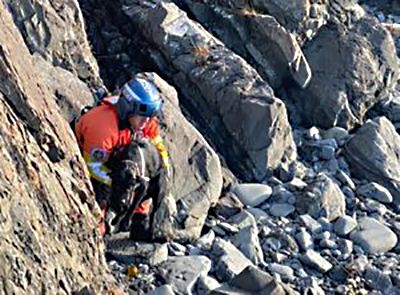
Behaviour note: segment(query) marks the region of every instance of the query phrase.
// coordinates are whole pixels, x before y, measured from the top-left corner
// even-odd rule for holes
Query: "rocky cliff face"
[[[96,230],[96,222],[92,214],[97,211],[92,191],[72,133],[67,123],[61,115],[50,90],[40,77],[40,69],[28,50],[4,3],[0,2],[0,107],[1,126],[0,130],[1,150],[0,160],[1,164],[0,180],[1,184],[0,203],[0,229],[2,237],[0,243],[0,294],[69,294],[87,287],[98,293],[112,287],[112,278],[107,279],[107,269],[102,253],[103,243]]]
[[[400,266],[399,171],[400,89],[399,85],[400,19],[397,1],[388,1],[380,8],[381,1],[334,0],[330,1],[230,0],[120,0],[116,1],[74,0],[66,1],[6,0],[0,3],[0,163],[0,232],[0,293],[13,294],[113,293],[116,278],[122,290],[142,294],[310,294],[346,294],[357,291],[367,294],[398,294],[400,289]],[[138,243],[128,240],[125,232],[106,237],[106,247],[97,234],[95,218],[98,213],[85,167],[67,123],[83,105],[92,103],[91,87],[105,83],[110,90],[118,89],[134,72],[143,72],[156,83],[165,101],[162,130],[173,163],[171,189],[161,201],[154,215],[153,236],[168,241],[164,243]],[[100,65],[101,79],[91,49]],[[112,268],[115,278],[109,276],[107,267]]]

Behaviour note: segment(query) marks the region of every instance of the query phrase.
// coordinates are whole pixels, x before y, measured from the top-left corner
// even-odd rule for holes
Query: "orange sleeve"
[[[112,109],[108,106],[100,106],[93,109],[81,117],[77,123],[76,130],[77,139],[81,149],[91,177],[107,185],[111,185],[111,180],[108,174],[109,170],[105,165],[110,155],[119,142],[119,138],[118,121]]]

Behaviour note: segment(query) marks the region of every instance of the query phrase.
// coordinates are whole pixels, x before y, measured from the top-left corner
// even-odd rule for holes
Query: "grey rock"
[[[318,233],[322,231],[322,227],[320,223],[313,218],[308,214],[304,214],[304,215],[299,216],[299,218],[304,225],[307,229],[307,230],[313,234],[314,234]]]
[[[261,264],[264,260],[264,258],[260,243],[258,236],[258,231],[257,227],[253,226],[249,226],[240,230],[238,234],[233,237],[232,242],[244,255],[256,265]]]
[[[213,260],[215,264],[217,278],[223,282],[233,278],[234,276],[238,274],[249,265],[252,265],[252,262],[239,250],[234,246],[231,242],[225,241],[217,237],[214,242],[211,254],[215,257]]]
[[[320,217],[319,219],[318,217],[318,221],[321,225],[324,232],[332,232],[333,228],[333,225],[328,218],[324,217]]]
[[[290,294],[291,290],[288,286],[284,286],[280,283],[273,279],[269,274],[258,269],[253,266],[249,266],[231,280],[228,285],[225,286],[210,293],[210,295],[225,294],[255,294],[259,295],[264,294],[271,294],[282,295],[286,294],[286,290]]]
[[[163,123],[167,126],[175,126],[166,132],[161,134],[163,138],[174,168],[167,189],[160,194],[160,201],[155,211],[152,230],[154,239],[174,240],[182,242],[199,238],[209,209],[212,205],[216,204],[222,190],[222,172],[220,162],[217,155],[207,142],[200,134],[185,118],[179,108],[176,90],[154,73],[144,73],[147,79],[154,82],[162,94],[165,106],[163,110]]]
[[[313,244],[314,246],[313,240],[310,234],[307,232],[303,230],[304,231],[301,231],[295,236],[298,243],[303,250],[313,249]]]
[[[322,27],[314,39],[310,42],[305,50],[305,54],[314,74],[309,86],[303,90],[293,88],[289,93],[300,113],[304,124],[319,126],[323,128],[329,128],[335,126],[339,126],[347,129],[361,122],[369,108],[383,97],[387,96],[389,91],[394,84],[397,78],[384,82],[383,78],[384,74],[378,70],[383,65],[392,77],[398,77],[399,73],[395,48],[390,34],[375,18],[363,17],[359,19],[350,27],[345,27],[343,17],[350,14],[337,14],[338,20],[333,17],[329,20],[331,25]],[[362,78],[356,74],[360,72],[368,73],[368,79]],[[366,64],[361,61],[369,58],[370,62]],[[324,44],[332,44],[328,47],[320,47]],[[342,30],[346,30],[346,34],[341,34]],[[344,83],[337,83],[338,79]]]
[[[248,226],[256,226],[256,221],[253,215],[246,210],[243,211],[231,217],[228,221],[229,223],[234,224],[238,227],[239,230]]]
[[[343,141],[347,139],[349,135],[349,132],[345,129],[341,127],[336,126],[322,132],[322,137],[323,139],[334,138],[338,143]]]
[[[278,185],[274,187],[273,188],[272,198],[270,198],[270,202],[280,203],[284,203],[288,202],[288,200],[294,196],[292,192],[288,191],[285,187],[281,185]]]
[[[373,254],[384,253],[391,250],[396,244],[398,239],[395,233],[386,226],[381,223],[375,219],[367,217],[364,217],[357,221],[359,225],[357,230],[353,232],[350,236],[351,240],[356,243],[360,245],[367,253]]]
[[[264,241],[263,245],[263,249],[266,251],[272,250],[270,251],[276,251],[282,248],[282,243],[279,239],[273,238],[266,238]]]
[[[295,207],[289,204],[272,204],[271,208],[270,209],[270,214],[277,217],[285,217],[289,215],[295,211]]]
[[[306,187],[306,192],[297,197],[296,208],[300,214],[308,214],[315,218],[319,218],[321,216],[327,217],[331,221],[339,217],[344,215],[345,209],[345,198],[339,187],[327,175],[321,174]]]
[[[143,263],[151,265],[156,265],[161,263],[167,260],[168,256],[168,248],[167,244],[146,243],[136,242],[129,239],[129,233],[119,233],[107,237],[106,242],[107,249],[106,252],[108,256],[113,258],[118,261],[125,264],[136,264]]]
[[[355,197],[355,195],[353,191],[350,187],[346,186],[345,185],[342,189],[342,191],[348,199],[354,199]],[[346,201],[348,201],[347,199]]]
[[[307,183],[300,179],[296,177],[288,183],[286,185],[290,190],[295,191],[302,190],[307,187]]]
[[[157,288],[153,291],[146,293],[146,295],[174,295],[175,293],[172,286],[168,284],[161,286]]]
[[[353,242],[351,240],[343,239],[339,239],[337,243],[339,248],[339,249],[343,255],[348,255],[352,253],[353,249]]]
[[[300,257],[301,261],[307,265],[317,270],[322,273],[324,273],[328,271],[332,268],[332,264],[324,258],[318,253],[313,250],[307,250],[306,253],[301,256]]]
[[[236,195],[230,192],[229,192],[219,198],[217,204],[214,209],[217,215],[221,216],[225,218],[228,218],[238,213],[243,209],[243,205],[242,203]]]
[[[274,252],[269,256],[271,256],[274,262],[280,264],[285,261],[288,257],[288,256],[279,252]]]
[[[375,267],[367,267],[365,271],[365,273],[364,277],[367,281],[371,283],[375,290],[378,290],[384,294],[391,294],[390,290],[394,288],[389,274],[386,274],[380,270]]]
[[[365,179],[378,183],[390,191],[394,204],[400,204],[400,172],[398,168],[400,165],[400,154],[399,150],[400,144],[400,136],[396,131],[393,125],[384,117],[380,117],[367,122],[357,131],[355,135],[345,146],[345,155],[351,167],[352,174]]]
[[[320,150],[319,155],[320,158],[324,160],[328,160],[332,159],[335,155],[335,148],[331,146],[327,145],[323,145]]]
[[[394,200],[391,194],[386,188],[379,184],[374,182],[370,183],[366,184],[359,187],[358,188],[356,192],[360,195],[365,197],[368,198],[372,198],[383,203],[390,203]]]
[[[196,244],[199,248],[207,250],[211,249],[213,243],[215,238],[215,234],[213,230],[210,230],[208,233],[199,238],[196,242]]]
[[[217,225],[217,227],[218,227],[228,234],[234,234],[239,232],[239,230],[237,226],[233,225],[230,224],[225,222],[222,222]]]
[[[355,190],[356,188],[356,187],[353,181],[350,177],[350,176],[345,173],[344,171],[340,170],[339,170],[336,175],[336,177],[343,185],[348,186],[351,190]]]
[[[341,217],[339,217],[335,223],[334,226],[335,232],[339,235],[344,236],[348,234],[357,227],[357,221],[353,218],[347,215]]]
[[[337,245],[335,241],[328,239],[322,239],[319,244],[322,248],[333,249],[337,249],[338,246]]]
[[[157,55],[156,64],[170,64],[165,72],[181,89],[186,105],[191,105],[188,109],[196,110],[195,116],[209,134],[213,142],[223,154],[228,163],[229,167],[246,180],[255,179],[260,182],[267,176],[269,169],[279,168],[284,158],[289,162],[294,162],[296,155],[296,149],[288,119],[285,105],[275,97],[271,88],[246,61],[225,47],[221,42],[191,19],[173,3],[160,2],[156,5],[147,6],[135,1],[126,7],[124,11],[132,23],[137,26],[145,38],[159,50],[157,54],[149,54],[150,58]],[[259,134],[260,128],[266,130],[263,136]],[[172,20],[172,22],[164,22],[165,17]],[[213,65],[211,68],[203,65]],[[178,43],[181,49],[177,50]],[[240,116],[240,121],[236,120]]]
[[[250,207],[246,209],[255,219],[257,224],[261,224],[265,221],[271,218],[270,217],[264,210],[263,210],[259,208],[254,208]]]
[[[186,256],[184,257],[171,257],[166,261],[159,265],[158,268],[163,270],[163,276],[167,283],[177,290],[178,293],[193,294],[193,288],[199,277],[203,275],[207,275],[211,268],[211,261],[207,257],[203,256]]]
[[[391,122],[396,123],[400,122],[400,97],[398,96],[383,105],[383,112],[385,115]]]
[[[94,104],[93,96],[88,87],[88,86],[72,73],[60,67],[54,66],[44,59],[43,57],[36,53],[34,56],[34,61],[39,70],[39,74],[41,78],[51,91],[56,102],[64,118],[69,122],[71,122],[84,106],[90,106]]]
[[[264,184],[250,183],[245,184],[238,184],[232,187],[232,192],[237,195],[241,202],[245,205],[255,207],[259,205],[268,199],[272,195],[272,190],[270,186]]]
[[[24,40],[31,53],[40,54],[49,64],[62,67],[89,84],[100,84],[99,70],[96,60],[93,55],[86,35],[84,22],[78,1],[70,1],[67,3],[55,3],[52,1],[34,1],[27,0],[19,1],[7,0],[6,2],[13,17],[15,23],[19,29]]]
[[[99,216],[100,211],[95,201],[84,164],[73,135],[61,114],[50,90],[40,77],[39,69],[16,27],[7,2],[0,1],[0,57],[0,95],[1,144],[0,164],[4,173],[1,178],[0,247],[1,276],[8,283],[2,284],[1,293],[9,294],[34,293],[38,290],[44,290],[50,294],[79,292],[85,286],[95,294],[105,292],[106,286],[116,283],[116,279],[110,276],[104,256],[104,245],[97,229],[97,223],[94,216]],[[17,12],[27,8],[22,5],[26,3],[29,14],[23,16],[29,25],[36,25],[45,29],[49,22],[35,14],[41,10],[41,2],[35,2],[36,6],[29,1],[17,1],[13,3]],[[71,9],[70,4],[76,7],[77,3],[65,3],[65,9]],[[77,9],[69,11],[74,15],[80,13]]]
[[[300,87],[306,87],[311,77],[311,71],[305,58],[297,41],[289,31],[269,13],[268,14],[258,13],[251,13],[252,9],[243,7],[243,3],[238,2],[212,3],[201,3],[191,0],[184,0],[185,3],[196,16],[207,28],[211,32],[217,36],[226,44],[234,48],[235,52],[243,56],[253,64],[257,70],[263,77],[267,81],[274,87],[280,87],[286,77],[290,76]],[[231,31],[228,35],[223,33],[227,30]],[[221,30],[222,26],[226,30]],[[250,13],[251,18],[247,17]],[[266,46],[265,42],[270,45]]]
[[[198,280],[196,287],[196,293],[194,294],[209,294],[209,292],[218,288],[222,285],[215,279],[214,278],[207,275],[201,275]]]
[[[274,263],[270,264],[268,266],[269,271],[273,273],[277,273],[283,277],[288,278],[292,277],[294,274],[294,270],[290,267],[285,265]]]

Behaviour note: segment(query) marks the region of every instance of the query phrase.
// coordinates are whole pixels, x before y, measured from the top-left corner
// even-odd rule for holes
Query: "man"
[[[110,176],[110,169],[107,165],[116,154],[136,139],[147,139],[156,146],[160,154],[164,168],[169,169],[169,157],[159,133],[159,126],[157,116],[162,110],[162,101],[159,92],[154,84],[146,79],[145,75],[139,74],[123,86],[119,96],[113,96],[104,98],[99,105],[91,109],[80,117],[75,126],[76,137],[89,171],[95,192],[96,200],[99,204],[103,214],[99,232],[104,235],[107,231],[104,219],[107,209],[110,204],[110,198],[112,182]],[[147,199],[135,211],[135,220],[147,220],[150,213],[151,199]]]

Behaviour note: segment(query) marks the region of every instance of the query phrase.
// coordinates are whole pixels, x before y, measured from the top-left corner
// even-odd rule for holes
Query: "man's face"
[[[143,129],[146,124],[150,119],[149,117],[140,116],[138,115],[133,115],[135,116],[131,116],[128,120],[131,126],[135,129],[139,129],[139,130]]]

